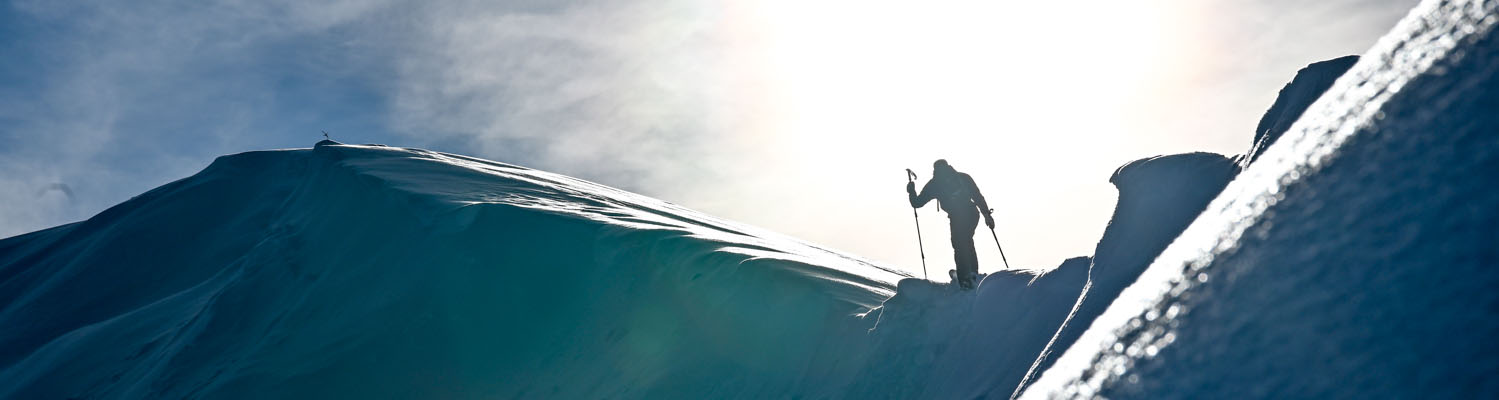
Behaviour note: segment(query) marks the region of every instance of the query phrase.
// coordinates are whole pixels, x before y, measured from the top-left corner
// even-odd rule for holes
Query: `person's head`
[[[955,172],[955,171],[948,163],[945,159],[937,159],[933,164],[933,176],[946,175]]]

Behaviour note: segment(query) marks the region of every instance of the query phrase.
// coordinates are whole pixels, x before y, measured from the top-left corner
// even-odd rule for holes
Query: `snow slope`
[[[1100,243],[1100,258],[1077,257],[1046,273],[1020,270],[990,274],[974,292],[918,279],[772,233],[710,217],[675,205],[560,175],[456,155],[374,145],[356,146],[324,141],[312,149],[249,152],[220,158],[200,173],[143,194],[83,222],[0,240],[0,327],[0,398],[229,398],[420,397],[701,398],[705,397],[936,398],[1004,397],[1018,383],[1074,307],[1091,273],[1109,276],[1095,293],[1116,293],[1139,272],[1122,261],[1142,264],[1175,236],[1221,186],[1225,157],[1201,153],[1145,159],[1121,168],[1111,179],[1121,190],[1121,203],[1109,232]]]
[[[1498,398],[1499,318],[1499,189],[1499,3],[1488,1],[1426,1],[1343,76],[1209,207],[1023,396],[1027,397],[1194,398]]]
[[[856,347],[872,322],[855,316],[888,298],[900,274],[790,239],[706,216],[670,204],[559,175],[465,157],[418,150],[321,142],[315,149],[252,152],[222,157],[198,175],[160,187],[81,222],[0,241],[0,360],[0,398],[69,398],[504,397],[774,397],[784,393],[814,393],[854,378],[839,363],[860,363]]]
[[[1055,361],[1056,353],[1068,348],[1082,335],[1084,329],[1108,307],[1146,268],[1207,206],[1239,171],[1235,163],[1229,158],[1214,153],[1188,153],[1137,160],[1120,167],[1110,178],[1120,192],[1118,204],[1095,251],[1084,292],[1070,311],[1065,322],[1026,372],[1026,377],[1032,377],[1050,367]],[[1005,387],[1014,388],[1022,382],[1018,379]],[[992,397],[1005,397],[1012,393],[995,393]]]

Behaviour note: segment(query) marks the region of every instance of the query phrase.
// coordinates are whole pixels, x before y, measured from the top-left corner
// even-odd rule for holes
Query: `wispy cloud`
[[[293,126],[299,122],[324,121],[323,117],[297,116],[294,110],[307,99],[286,100],[283,96],[299,94],[281,85],[294,76],[328,77],[310,70],[312,61],[284,59],[337,44],[300,45],[298,41],[333,37],[332,29],[374,9],[372,5],[345,3],[316,7],[303,6],[301,2],[228,2],[183,4],[176,2],[65,2],[26,1],[7,4],[0,15],[13,30],[0,43],[8,55],[0,77],[0,140],[0,198],[0,237],[83,218],[149,188],[186,175],[205,165],[214,155],[288,143],[278,130],[316,131],[316,125]],[[63,182],[76,190],[78,197],[37,196],[38,189]]]
[[[393,127],[409,134],[461,139],[483,155],[506,156],[514,162],[551,168],[638,189],[648,176],[705,153],[704,140],[712,140],[711,108],[703,97],[703,73],[710,60],[704,54],[712,21],[706,10],[672,3],[640,4],[601,2],[597,4],[575,4],[539,13],[479,7],[440,7],[422,16],[408,50],[396,63],[398,74],[392,95]]]
[[[424,147],[485,157],[561,172],[663,198],[906,266],[917,265],[897,171],[927,165],[931,154],[960,154],[953,161],[973,173],[1009,213],[1000,234],[1018,265],[1042,267],[1088,252],[1114,201],[1104,178],[1114,165],[1139,157],[1194,149],[1232,153],[1247,146],[1254,120],[1295,68],[1318,59],[1362,51],[1415,1],[1411,0],[1240,3],[1162,0],[1124,8],[1115,2],[987,4],[976,12],[963,2],[938,1],[923,9],[837,0],[737,2],[691,1],[407,1],[403,0],[271,1],[67,1],[22,0],[0,7],[0,138],[0,237],[81,219],[153,187],[195,172],[217,155],[255,149],[309,146],[326,129],[340,140]],[[1149,34],[1130,36],[1089,25],[1150,27]],[[1134,82],[1103,94],[1099,76]],[[1159,40],[1137,50],[1124,37]],[[1057,90],[1018,98],[1025,86]],[[983,149],[974,138],[999,143]]]
[[[158,184],[192,173],[218,154],[270,147],[304,146],[323,128],[345,140],[434,147],[556,170],[635,189],[673,187],[657,182],[701,175],[672,165],[692,164],[713,152],[701,144],[714,137],[707,125],[713,111],[699,95],[713,9],[673,3],[456,1],[439,3],[347,0],[332,3],[223,1],[182,4],[178,2],[17,2],[2,17],[30,28],[2,44],[38,62],[27,66],[9,60],[0,87],[15,88],[0,96],[0,136],[10,144],[0,149],[0,163],[7,207],[0,211],[0,235],[9,235],[81,218]],[[34,188],[64,181],[79,189],[79,202],[33,196]]]

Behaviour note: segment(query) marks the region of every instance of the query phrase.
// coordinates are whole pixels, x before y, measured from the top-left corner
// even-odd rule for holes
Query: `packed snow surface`
[[[1184,398],[1499,398],[1499,318],[1499,166],[1499,1],[1428,1],[1419,7],[1354,66],[1208,208],[1032,387],[1023,397]]]

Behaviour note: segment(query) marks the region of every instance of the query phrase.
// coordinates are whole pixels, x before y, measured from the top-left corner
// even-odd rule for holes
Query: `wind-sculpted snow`
[[[1492,315],[1499,301],[1499,133],[1499,4],[1492,1],[1429,1],[1421,5],[1352,68],[1191,225],[1025,395],[1027,397],[1196,398],[1498,398],[1499,322]]]
[[[1281,89],[1275,101],[1267,111],[1263,114],[1256,127],[1252,146],[1244,158],[1243,164],[1247,165],[1258,158],[1268,147],[1276,142],[1305,111],[1331,87],[1333,83],[1358,61],[1359,56],[1345,56],[1334,59],[1313,63],[1298,71],[1294,78]]]
[[[1117,292],[1178,230],[1220,186],[1228,159],[1211,153],[1156,157],[1129,164],[1110,178],[1121,190],[1121,204],[1097,258],[1077,257],[1046,273],[1022,270],[991,273],[973,292],[921,280],[775,234],[706,216],[668,203],[556,174],[450,154],[371,145],[353,146],[324,141],[313,149],[252,152],[222,157],[194,176],[157,188],[85,221],[0,241],[0,327],[0,398],[418,398],[556,397],[569,398],[943,398],[1004,397],[1014,388],[1073,311],[1091,273],[1097,302]]]
[[[1085,289],[1060,328],[1026,372],[1027,380],[1050,367],[1055,361],[1057,353],[1070,347],[1084,331],[1146,268],[1186,228],[1237,173],[1239,168],[1228,158],[1214,153],[1188,153],[1135,160],[1117,169],[1110,179],[1120,192],[1118,203],[1107,227],[1095,250]],[[1009,385],[1010,393],[995,393],[994,397],[1003,397],[1018,392],[1016,385]]]
[[[555,174],[458,156],[418,150],[322,143],[314,149],[256,152],[223,157],[199,174],[148,192],[86,221],[0,241],[0,369],[0,398],[463,398],[496,397],[637,398],[778,397],[791,393],[823,393],[849,381],[872,321],[856,316],[888,299],[899,274],[787,238],[713,218],[663,202]]]

